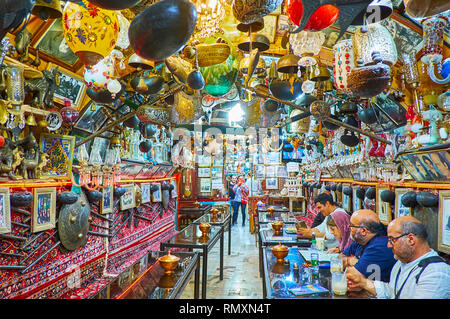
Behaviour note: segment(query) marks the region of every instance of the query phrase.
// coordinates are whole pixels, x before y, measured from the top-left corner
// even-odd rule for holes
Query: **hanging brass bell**
[[[25,124],[29,126],[37,126],[37,123],[35,118],[33,114],[32,113],[28,115],[25,121]]]
[[[270,66],[269,70],[268,79],[271,80],[278,78],[278,74],[275,60],[273,60]]]
[[[322,65],[318,65],[314,71],[312,71],[310,80],[316,82],[329,80],[331,75],[329,70],[325,65],[321,64]]]
[[[154,69],[155,65],[155,64],[153,61],[145,59],[139,56],[135,53],[131,55],[128,61],[128,65],[134,68],[146,70],[150,70]]]
[[[258,32],[264,29],[264,19],[262,18],[260,19],[248,24],[243,23],[239,23],[236,27],[238,31],[247,33],[248,32]]]
[[[287,54],[279,59],[277,66],[277,71],[281,73],[297,73],[298,71],[298,62],[300,58],[297,56],[293,54]]]
[[[245,52],[250,52],[250,41],[252,49],[258,48],[260,52],[263,52],[269,49],[270,45],[270,40],[264,35],[255,33],[250,35],[250,37],[244,37],[244,39],[241,38],[239,43],[238,45],[238,49]]]
[[[32,14],[36,16],[45,21],[49,19],[58,19],[62,17],[62,13],[61,4],[60,0],[37,0],[32,10]]]

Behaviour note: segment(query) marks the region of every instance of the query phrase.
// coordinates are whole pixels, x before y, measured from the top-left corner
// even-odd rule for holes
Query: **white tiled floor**
[[[208,272],[207,299],[258,299],[262,298],[262,280],[259,275],[259,269],[258,248],[256,244],[255,235],[250,233],[248,223],[244,227],[239,224],[232,226],[231,243],[231,254],[228,256],[228,231],[225,232],[224,241],[224,276],[223,281],[219,280],[219,241],[208,254]],[[183,299],[189,299],[193,298],[193,280],[190,281],[180,298]]]

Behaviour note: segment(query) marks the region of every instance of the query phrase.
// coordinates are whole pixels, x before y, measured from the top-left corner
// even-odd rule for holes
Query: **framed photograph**
[[[83,110],[79,118],[75,124],[73,128],[90,133],[93,133],[97,131],[104,125],[108,118],[102,110],[103,106],[96,106],[92,111],[93,102],[90,102]]]
[[[109,147],[110,139],[103,137],[98,136],[96,137],[95,137],[91,145],[90,153],[98,151],[101,157],[103,162],[104,162],[106,157],[107,151]],[[136,175],[142,167],[134,164],[134,168],[138,169],[137,172],[134,170]],[[124,172],[125,174],[125,170],[124,168]]]
[[[450,182],[450,172],[447,165],[449,160],[450,160],[449,151],[445,151],[428,153],[417,154],[419,161],[427,173],[428,176],[431,177],[432,181],[443,182]],[[431,156],[433,153],[438,155],[433,157]]]
[[[177,182],[178,181],[174,178],[170,180],[170,182],[174,187],[171,192],[172,199],[173,198],[174,198],[178,197]]]
[[[199,167],[197,172],[197,176],[200,177],[211,177],[211,168],[209,167]]]
[[[444,190],[439,192],[439,208],[438,231],[438,250],[447,254],[450,254],[450,190]]]
[[[277,164],[281,164],[281,152],[267,152],[265,158],[265,163],[266,165]]]
[[[121,187],[125,187],[126,191],[120,198],[120,210],[126,210],[135,207],[135,189],[134,184],[127,184],[125,185],[121,185]]]
[[[55,228],[56,224],[56,187],[51,187],[47,188],[34,188],[32,213],[31,232],[38,232]]]
[[[352,203],[353,205],[352,199],[352,195],[343,194],[345,193],[343,191],[342,193],[342,203],[344,210],[346,210],[348,212],[353,212],[353,208]],[[348,187],[351,185],[345,184],[343,184],[343,188]]]
[[[265,35],[270,41],[270,43],[274,43],[275,41],[275,37],[276,33],[278,16],[276,15],[267,15],[263,18],[264,20],[264,28],[260,31],[257,33]]]
[[[266,189],[278,189],[278,178],[266,178]]]
[[[209,178],[200,178],[200,192],[203,193],[210,193],[212,189],[211,184],[211,179]]]
[[[103,197],[103,198],[101,202],[101,213],[104,214],[111,213],[113,208],[113,187],[111,186],[107,186],[102,189]]]
[[[46,153],[48,156],[47,164],[40,170],[40,178],[67,179],[71,178],[73,154],[75,143],[75,136],[61,135],[42,133],[41,132],[39,145],[41,153]]]
[[[276,177],[276,166],[266,166],[266,177]]]
[[[39,49],[39,54],[42,59],[55,63],[61,64],[64,67],[72,71],[75,71],[81,63],[79,60],[77,55],[71,51],[64,37],[62,25],[62,19],[53,19],[43,24],[41,28],[37,31],[30,44],[30,52],[35,55],[35,51]]]
[[[276,34],[278,37],[282,37],[289,29],[289,20],[288,16],[284,15],[279,15],[278,18],[277,29]]]
[[[265,177],[265,166],[263,165],[256,165],[254,166],[255,170],[255,179],[264,179]]]
[[[219,158],[215,156],[214,158],[213,165],[214,166],[223,166],[224,164],[224,158],[223,156]]]
[[[64,69],[59,66],[56,75],[56,83],[57,85],[54,92],[54,101],[64,106],[64,99],[66,98],[70,99],[73,107],[79,110],[86,90],[86,86],[82,77],[74,73]],[[51,71],[58,66],[49,62],[47,69]]]
[[[11,231],[11,226],[10,205],[10,195],[9,188],[5,187],[7,188],[0,188],[0,233],[10,233]]]
[[[263,153],[262,152],[258,152],[256,156],[256,164],[259,165],[264,165],[265,163],[265,158]]]
[[[373,124],[369,125],[372,131],[376,133],[390,131],[402,126],[406,125],[406,110],[400,103],[396,102],[392,95],[387,95],[383,93],[377,96],[375,101],[371,104],[377,114],[378,118],[377,122]]]
[[[221,178],[223,175],[223,167],[214,167],[212,168],[211,169],[211,177],[214,178]]]
[[[391,220],[391,211],[390,204],[381,200],[381,192],[389,189],[386,187],[377,187],[376,190],[376,208],[379,218],[382,223],[387,225]]]
[[[156,190],[152,192],[152,197],[151,195],[152,202],[162,202],[162,198],[161,183],[151,183],[152,186],[156,186],[157,188]]]
[[[139,186],[141,186],[142,203],[147,203],[151,201],[151,196],[150,183],[143,183]]]
[[[352,195],[353,208],[353,212],[357,211],[358,210],[363,209],[362,200],[357,197],[356,192],[357,188],[355,187],[354,186],[352,190],[353,196]]]
[[[289,177],[288,173],[287,168],[286,166],[277,166],[276,169],[276,177],[281,178],[285,178]]]
[[[413,208],[404,206],[401,201],[403,195],[410,191],[409,189],[405,188],[396,188],[395,191],[395,199],[396,197],[395,204],[395,209],[394,218],[396,218],[404,216],[408,216],[412,215],[412,209]]]
[[[211,156],[199,155],[197,156],[198,166],[201,167],[210,167],[211,165]]]

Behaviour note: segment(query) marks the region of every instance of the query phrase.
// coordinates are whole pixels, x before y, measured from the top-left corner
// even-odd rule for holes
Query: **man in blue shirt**
[[[343,251],[340,255],[343,259],[344,266],[353,266],[362,274],[367,278],[385,282],[389,282],[391,270],[396,262],[391,249],[387,247],[388,241],[386,228],[380,221],[376,213],[371,210],[364,209],[354,212],[350,218],[350,222],[351,236],[353,243]]]
[[[378,298],[387,299],[450,299],[450,266],[428,245],[428,235],[425,226],[418,220],[411,216],[404,216],[393,220],[388,227],[388,245],[398,260],[392,270],[389,282],[383,282],[366,278],[357,270],[351,266],[347,270],[347,282],[349,290],[358,290],[363,289],[367,291]]]

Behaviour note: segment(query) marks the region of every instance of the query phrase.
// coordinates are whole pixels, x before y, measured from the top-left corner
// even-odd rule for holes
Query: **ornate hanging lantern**
[[[90,67],[96,64],[111,53],[115,46],[118,38],[119,30],[119,24],[117,14],[115,11],[101,9],[97,7],[85,0],[78,3],[68,2],[65,7],[63,13],[63,30],[65,39],[70,49],[79,57],[81,62],[87,66]]]

